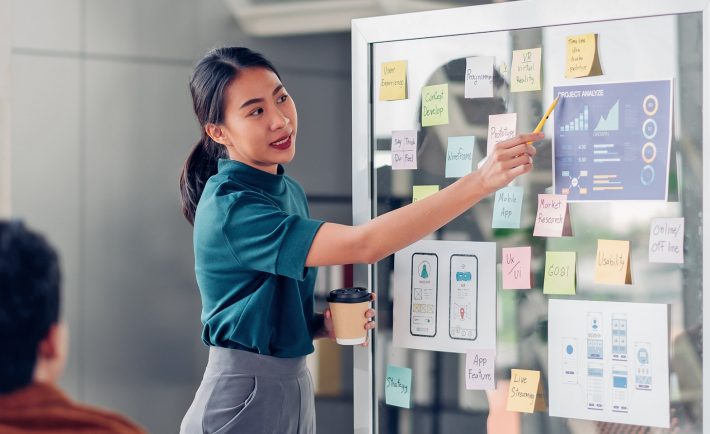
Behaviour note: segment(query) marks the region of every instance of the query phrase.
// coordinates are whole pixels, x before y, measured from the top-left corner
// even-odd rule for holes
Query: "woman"
[[[194,226],[195,269],[202,300],[203,341],[210,346],[209,361],[201,384],[181,426],[181,433],[315,433],[315,416],[312,383],[305,365],[305,356],[313,351],[312,339],[322,337],[335,338],[329,310],[320,315],[314,312],[313,290],[317,266],[357,263],[374,263],[438,229],[486,196],[532,168],[533,147],[526,142],[542,139],[542,134],[523,135],[499,144],[491,158],[479,169],[432,196],[379,217],[358,227],[310,220],[305,195],[298,183],[284,174],[283,166],[294,158],[297,133],[297,110],[273,65],[262,56],[246,48],[232,47],[212,50],[196,65],[190,83],[195,112],[202,129],[202,138],[187,159],[180,179],[184,215]],[[370,319],[375,315],[371,308],[365,315]],[[375,327],[370,320],[365,328]]]

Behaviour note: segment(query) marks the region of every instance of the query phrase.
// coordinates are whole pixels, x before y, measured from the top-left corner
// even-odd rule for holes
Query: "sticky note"
[[[544,194],[538,194],[538,207],[533,235],[543,237],[551,237],[572,236],[571,224],[566,195]]]
[[[524,188],[520,186],[508,186],[497,191],[495,195],[492,223],[492,228],[520,228],[521,212],[524,192]]]
[[[559,252],[547,251],[546,256],[543,291],[545,294],[574,295],[576,292],[576,252]]]
[[[586,34],[571,36],[567,37],[567,54],[565,74],[565,78],[573,78],[602,75],[602,72],[597,49],[597,33]]]
[[[426,127],[431,126],[449,124],[448,113],[448,84],[435,85],[427,86],[422,89],[422,126]]]
[[[495,350],[491,349],[469,349],[467,352],[465,369],[466,387],[467,390],[495,390]]]
[[[513,52],[511,70],[511,92],[533,91],[541,89],[541,82],[540,77],[541,67],[541,48],[536,48],[532,49],[514,50]]]
[[[594,283],[617,284],[631,284],[630,259],[630,241],[608,240],[599,239],[598,241]]]
[[[462,136],[458,137],[448,137],[448,143],[446,157],[445,178],[455,178],[464,176],[472,171],[473,165],[473,153],[475,142],[475,136]]]
[[[386,370],[385,389],[386,404],[406,408],[410,408],[412,369],[399,367],[392,365],[388,365]]]
[[[409,130],[411,131],[393,131],[392,134],[391,150],[392,158],[392,170],[413,169],[417,169],[417,131]]]
[[[508,411],[531,413],[544,410],[546,406],[542,384],[540,381],[540,371],[515,369],[511,369],[511,377],[508,394],[508,399],[506,409]]]
[[[656,218],[651,221],[649,244],[649,262],[676,263],[684,263],[684,218]]]
[[[468,57],[466,60],[466,68],[464,94],[465,98],[482,98],[493,97],[493,68],[496,57],[486,56]]]
[[[406,59],[401,61],[384,62],[381,66],[381,75],[379,101],[399,100],[406,99],[406,81],[407,63]]]
[[[489,117],[487,148],[487,155],[490,155],[494,150],[497,143],[513,138],[516,134],[517,124],[517,113],[505,113],[507,114],[491,115]]]
[[[531,246],[524,247],[502,248],[502,289],[531,289]]]
[[[439,185],[414,185],[413,188],[413,203],[439,191]]]

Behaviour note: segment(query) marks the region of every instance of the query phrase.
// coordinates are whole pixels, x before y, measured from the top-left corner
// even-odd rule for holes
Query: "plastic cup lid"
[[[346,288],[331,290],[327,299],[328,302],[351,303],[358,303],[370,301],[371,296],[367,289],[360,287],[353,287],[351,288]]]

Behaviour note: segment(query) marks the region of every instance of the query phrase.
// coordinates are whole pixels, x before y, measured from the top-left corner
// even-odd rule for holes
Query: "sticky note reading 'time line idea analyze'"
[[[413,188],[413,203],[439,191],[439,185],[414,185]]]
[[[543,411],[546,407],[542,384],[540,381],[540,371],[525,370],[517,369],[511,369],[511,378],[509,387],[508,398],[506,409],[508,411],[531,413],[535,411]]]
[[[467,352],[465,369],[466,387],[467,390],[495,390],[495,350],[487,349],[469,349]]]
[[[541,57],[541,48],[518,50],[513,51],[511,73],[511,92],[533,91],[541,89],[540,71]]]
[[[591,33],[589,34],[577,35],[567,37],[567,57],[565,73],[565,78],[573,78],[602,75],[602,72],[597,50],[597,34]]]
[[[410,408],[412,370],[408,368],[403,368],[391,365],[388,365],[386,370],[385,389],[386,404],[406,408]]]
[[[496,192],[494,200],[494,206],[492,222],[492,228],[520,228],[521,212],[524,192],[524,188],[519,186],[510,186],[501,189]]]
[[[502,289],[531,289],[531,272],[530,268],[531,258],[531,246],[524,247],[502,248]]]
[[[381,101],[398,100],[406,99],[406,81],[407,61],[405,60],[382,63],[379,100]]]
[[[422,116],[421,123],[423,127],[447,124],[449,123],[448,110],[448,84],[442,84],[438,85],[427,86],[422,89]]]
[[[596,258],[595,276],[594,283],[617,284],[631,284],[630,257],[630,241],[606,240],[599,239]]]
[[[544,277],[543,294],[575,295],[576,291],[576,252],[556,252],[548,251],[546,254],[545,273]]]

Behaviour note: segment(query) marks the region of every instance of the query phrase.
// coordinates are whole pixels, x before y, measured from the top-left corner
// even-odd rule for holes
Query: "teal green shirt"
[[[208,345],[240,349],[278,357],[297,357],[313,352],[313,339],[315,320],[313,292],[317,269],[304,267],[312,241],[322,222],[310,219],[305,193],[297,182],[284,174],[280,164],[276,176],[236,161],[221,159],[218,164],[218,172],[207,181],[196,211],[193,234],[196,277],[202,300],[203,341]]]

